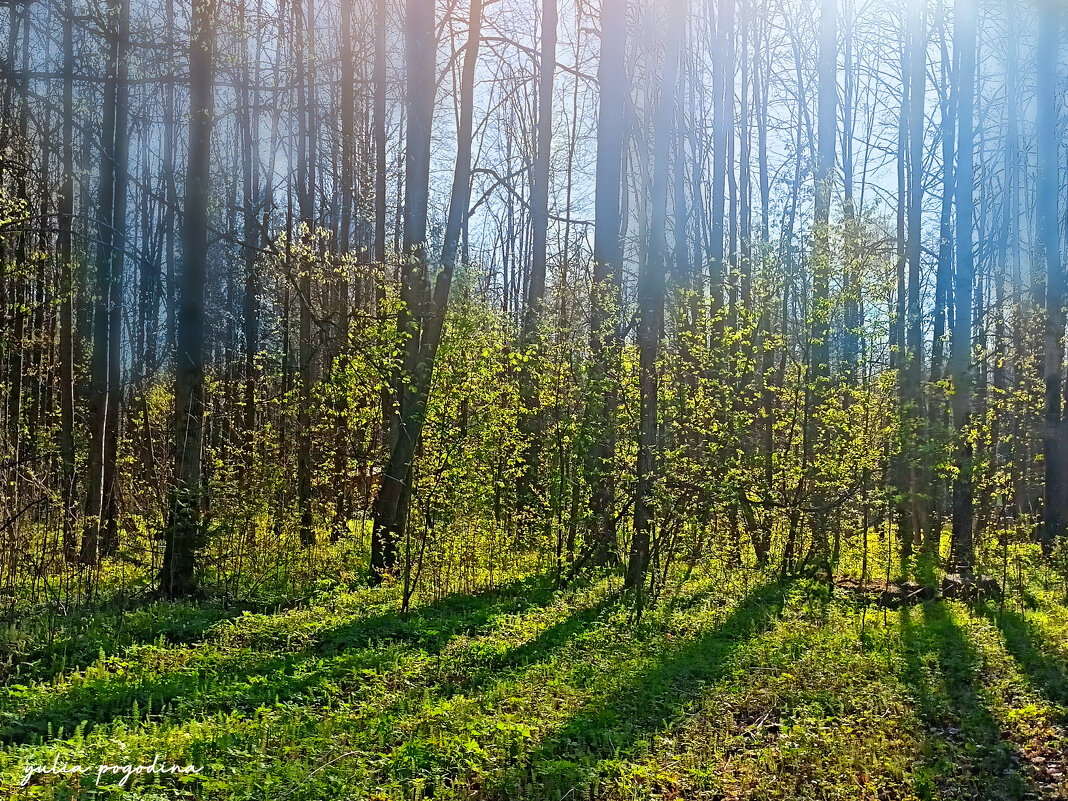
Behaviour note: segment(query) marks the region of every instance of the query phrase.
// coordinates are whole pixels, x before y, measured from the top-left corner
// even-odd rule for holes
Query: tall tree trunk
[[[643,585],[650,561],[650,546],[655,517],[653,490],[657,475],[658,448],[659,347],[664,325],[666,276],[668,269],[668,249],[666,239],[667,205],[671,143],[674,138],[675,103],[681,54],[679,44],[685,21],[685,0],[671,0],[665,11],[663,43],[664,56],[658,103],[653,123],[653,172],[650,196],[650,217],[649,236],[639,281],[639,310],[637,339],[639,352],[639,422],[633,533],[625,583],[637,591],[637,608],[641,610]]]
[[[1059,173],[1057,127],[1057,55],[1061,26],[1061,4],[1054,0],[1041,0],[1037,52],[1037,114],[1036,142],[1038,155],[1037,196],[1038,238],[1046,269],[1046,319],[1044,345],[1045,413],[1044,449],[1045,453],[1045,510],[1042,549],[1049,553],[1058,537],[1063,536],[1068,525],[1068,427],[1063,416],[1062,400],[1063,384],[1063,346],[1065,330],[1064,277],[1061,261],[1059,205]]]
[[[297,184],[300,221],[299,235],[308,238],[300,252],[305,256],[308,248],[316,244],[314,211],[316,135],[314,129],[314,74],[315,66],[310,55],[314,50],[308,45],[315,40],[313,24],[314,16],[313,0],[307,0],[307,12],[298,4],[294,9],[294,16],[297,21],[299,117]],[[297,486],[300,542],[305,548],[315,544],[311,505],[312,497],[311,410],[314,375],[315,350],[311,338],[311,308],[312,302],[311,259],[303,257],[300,261],[299,282],[300,296],[298,346],[301,400],[298,413],[297,467]],[[309,54],[305,61],[304,52]]]
[[[817,112],[817,140],[812,262],[813,290],[810,330],[810,363],[811,375],[808,382],[810,401],[808,405],[809,427],[806,438],[810,464],[816,461],[812,457],[819,452],[823,439],[819,418],[828,393],[830,374],[830,311],[829,289],[831,252],[830,247],[830,206],[834,180],[837,94],[836,76],[837,52],[836,0],[822,0],[819,33]],[[818,509],[813,520],[814,547],[821,558],[828,556],[828,544],[826,540],[826,513],[820,509],[822,502],[821,493],[816,492],[814,506]],[[818,471],[813,470],[813,477],[818,484]]]
[[[259,278],[257,267],[259,236],[258,229],[257,206],[259,202],[259,183],[258,178],[259,160],[258,135],[253,133],[258,127],[259,118],[254,106],[252,83],[252,70],[246,44],[242,44],[243,58],[240,91],[240,111],[238,119],[242,153],[243,259],[244,263],[243,308],[244,370],[242,438],[245,473],[249,473],[253,466],[256,423],[256,387],[258,373],[256,359],[259,348]],[[244,29],[244,0],[240,4],[241,28]],[[259,50],[257,46],[256,58],[250,61],[259,64]]]
[[[966,430],[970,422],[972,388],[971,357],[972,290],[974,274],[973,217],[974,149],[974,112],[977,26],[977,7],[974,0],[955,0],[955,49],[959,56],[957,76],[958,116],[957,163],[955,193],[956,215],[955,246],[956,264],[955,287],[955,311],[949,370],[953,385],[952,405],[953,421],[957,436],[956,462],[957,472],[953,488],[952,559],[960,571],[970,571],[975,559],[972,539],[973,519],[972,461],[973,449]]]
[[[109,283],[108,322],[108,400],[105,426],[103,500],[102,517],[105,526],[99,549],[102,556],[112,555],[118,548],[118,513],[117,462],[119,427],[119,410],[122,399],[121,376],[121,324],[125,254],[127,247],[127,191],[129,179],[129,86],[128,82],[129,0],[120,0],[119,23],[120,52],[116,98],[114,211],[111,250],[111,278]]]
[[[126,149],[128,141],[126,92],[122,75],[125,71],[128,6],[120,0],[114,0],[108,7],[109,26],[112,32],[108,42],[108,77],[105,82],[102,130],[102,152],[98,197],[99,216],[92,354],[88,392],[88,416],[90,431],[90,449],[87,468],[86,530],[81,545],[81,561],[95,565],[101,554],[101,537],[106,535],[114,519],[116,435],[109,428],[118,424],[117,406],[120,400],[118,383],[120,288],[125,228]]]
[[[924,28],[926,0],[911,0],[912,12],[909,32],[910,54],[908,143],[909,163],[906,257],[908,268],[908,294],[906,314],[906,348],[901,389],[904,421],[907,427],[908,457],[908,506],[903,521],[909,524],[900,532],[902,553],[911,554],[913,544],[921,534],[925,521],[926,501],[919,496],[927,484],[923,465],[917,465],[918,454],[922,452],[923,423],[921,284],[921,241],[923,182],[923,147],[927,36]]]
[[[843,176],[844,257],[845,263],[843,271],[844,319],[842,366],[843,378],[848,385],[855,386],[860,372],[860,333],[859,328],[861,281],[859,273],[857,239],[857,211],[854,190],[854,146],[856,110],[856,83],[857,71],[854,65],[853,50],[855,31],[855,4],[851,1],[847,4],[848,16],[845,22],[845,33],[843,45],[843,66],[844,88],[842,101],[843,113],[842,152]]]
[[[589,550],[595,565],[617,560],[617,539],[615,461],[616,440],[615,421],[618,403],[617,370],[621,348],[618,318],[620,313],[623,259],[621,198],[625,129],[624,109],[627,87],[625,58],[628,0],[602,0],[600,16],[600,55],[598,69],[599,86],[595,176],[595,213],[591,326],[591,379],[590,418],[595,429],[586,467],[591,487],[590,536]]]
[[[60,431],[62,526],[64,551],[68,558],[74,555],[76,544],[76,493],[74,419],[75,400],[74,379],[74,271],[73,257],[74,191],[74,56],[73,20],[75,12],[74,0],[66,0],[63,21],[63,110],[61,151],[62,167],[62,181],[57,240],[61,281],[59,362],[60,374]]]
[[[344,378],[349,356],[349,335],[350,329],[348,264],[343,255],[349,253],[352,221],[355,199],[355,173],[353,153],[355,146],[355,69],[352,38],[352,0],[341,0],[341,121],[342,125],[341,152],[341,182],[342,204],[338,248],[343,257],[340,266],[342,273],[337,278],[337,325],[335,329],[333,355],[337,358],[331,366],[340,380],[334,382],[335,441],[334,446],[335,502],[331,540],[336,541],[346,532],[349,509],[348,453],[349,443],[349,395]],[[366,257],[357,234],[357,245],[361,263]],[[357,278],[357,296],[360,296],[360,284]]]
[[[532,231],[532,259],[523,329],[524,338],[528,340],[533,336],[539,317],[544,296],[546,276],[549,190],[552,125],[552,100],[557,44],[557,0],[543,0],[539,65],[536,149],[532,172],[530,200]]]
[[[939,14],[941,27],[940,100],[941,129],[940,133],[942,193],[940,209],[938,259],[937,263],[930,377],[932,384],[945,378],[945,343],[952,291],[954,249],[952,219],[955,185],[956,84],[955,72],[948,48],[947,16],[945,4],[939,0]],[[944,479],[936,479],[931,482],[933,495],[930,518],[924,539],[924,552],[936,560],[940,558],[945,488]],[[946,416],[944,404],[931,402],[928,412],[928,430],[934,430],[945,423]]]
[[[728,59],[728,42],[734,35],[734,10],[735,0],[720,0],[716,22],[715,68],[713,74],[713,139],[711,196],[710,271],[711,310],[714,325],[720,326],[717,315],[722,303],[722,295],[725,276],[724,237],[725,189],[728,168],[727,155],[728,137],[733,125],[733,96],[728,89],[728,72],[733,76],[734,62]]]
[[[956,128],[956,83],[955,72],[947,44],[947,34],[943,30],[941,46],[941,92],[940,107],[941,121],[942,191],[934,316],[934,330],[932,342],[931,373],[932,382],[943,379],[947,314],[953,278],[953,259],[952,210],[955,188],[955,156],[954,143]],[[944,25],[945,10],[943,6],[942,12]]]
[[[175,390],[176,459],[175,472],[177,481],[166,538],[164,557],[159,579],[160,593],[167,598],[190,596],[195,590],[195,554],[201,535],[201,466],[205,399],[204,370],[205,314],[204,305],[208,250],[208,204],[210,185],[210,147],[213,119],[212,70],[215,4],[212,0],[195,0],[191,20],[189,64],[190,76],[190,122],[183,239],[183,259],[178,314]]]
[[[438,346],[440,341],[470,193],[475,70],[481,38],[482,0],[471,2],[468,34],[461,77],[456,161],[440,266],[431,297],[427,253],[427,218],[431,128],[433,116],[435,40],[433,0],[408,0],[407,12],[408,114],[408,140],[405,171],[405,212],[403,306],[398,318],[398,329],[409,334],[404,346],[403,375],[410,379],[410,388],[404,388],[408,381],[399,381],[399,434],[395,440],[375,502],[371,565],[374,578],[395,568],[397,543],[404,534],[412,489],[411,483],[413,462],[423,428]]]
[[[530,190],[531,238],[532,259],[521,337],[524,346],[538,347],[537,329],[541,319],[546,283],[550,166],[552,138],[552,102],[557,43],[557,0],[542,0],[541,45],[539,60],[536,149]],[[537,388],[538,360],[536,356],[525,362],[521,378],[522,406],[521,424],[525,438],[524,472],[519,492],[520,502],[536,515],[537,479],[540,458],[538,412],[540,401]]]
[[[386,103],[387,83],[386,63],[387,59],[387,5],[385,0],[378,0],[375,4],[375,31],[373,77],[374,92],[372,116],[372,123],[375,159],[373,257],[376,267],[376,287],[375,291],[376,311],[382,312],[386,277],[387,161]],[[393,392],[397,388],[384,382],[380,393],[381,415],[381,440],[387,448],[391,449],[398,433]]]

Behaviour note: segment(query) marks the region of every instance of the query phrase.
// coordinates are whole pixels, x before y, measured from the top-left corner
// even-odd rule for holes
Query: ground
[[[674,581],[638,624],[614,574],[559,592],[547,577],[530,575],[489,591],[428,602],[399,617],[400,587],[328,586],[291,607],[256,612],[215,604],[151,604],[120,617],[104,607],[46,638],[29,623],[9,631],[10,663],[0,666],[0,798],[242,799],[303,801],[369,799],[1068,799],[1068,615],[1060,585],[1033,586],[1014,599],[971,604],[941,600],[887,609],[815,581],[778,582],[746,569],[710,569]],[[96,765],[149,764],[157,754],[165,762],[205,768],[195,776],[103,776],[97,786]],[[83,775],[38,774],[19,787],[30,764],[53,766],[57,762],[92,767]]]

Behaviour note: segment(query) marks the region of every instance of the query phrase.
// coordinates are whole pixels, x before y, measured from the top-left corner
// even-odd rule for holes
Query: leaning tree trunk
[[[458,146],[440,268],[431,293],[426,253],[430,142],[434,89],[434,6],[432,0],[408,0],[408,142],[405,177],[405,255],[402,311],[398,318],[398,330],[407,333],[403,368],[406,381],[395,382],[397,387],[411,386],[399,391],[399,431],[392,448],[375,502],[371,560],[372,574],[376,579],[396,568],[397,543],[404,534],[411,495],[411,479],[414,457],[420,440],[463,227],[468,211],[470,193],[475,71],[481,37],[482,1],[474,0],[470,6],[470,19],[461,77],[457,139]],[[425,320],[415,316],[425,310]]]

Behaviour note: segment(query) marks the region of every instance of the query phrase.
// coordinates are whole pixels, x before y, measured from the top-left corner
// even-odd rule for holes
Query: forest
[[[0,797],[15,799],[634,801],[641,799],[1068,799],[1068,71],[1065,0],[0,0]]]

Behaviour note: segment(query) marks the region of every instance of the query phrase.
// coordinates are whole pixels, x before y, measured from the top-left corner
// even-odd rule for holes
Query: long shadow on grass
[[[506,797],[526,794],[545,798],[565,795],[595,780],[599,760],[632,752],[635,746],[666,726],[704,693],[710,683],[721,677],[732,654],[741,646],[769,626],[782,611],[784,595],[780,584],[767,584],[747,595],[718,628],[669,648],[641,674],[625,680],[605,696],[598,698],[568,720],[553,734],[541,742],[524,762],[506,775],[501,792]]]
[[[1018,611],[1005,609],[1000,612],[995,607],[988,604],[980,607],[980,611],[999,628],[1003,635],[1007,651],[1014,659],[1029,683],[1049,701],[1056,704],[1068,704],[1068,667],[1064,655],[1056,653],[1037,625]]]
[[[81,723],[84,731],[120,718],[139,719],[154,713],[170,718],[225,709],[247,711],[280,702],[321,700],[320,684],[342,680],[368,682],[374,672],[389,665],[403,648],[436,655],[455,637],[474,634],[488,627],[497,615],[518,613],[550,602],[554,591],[546,576],[534,576],[474,595],[454,595],[419,608],[405,620],[393,611],[322,629],[304,648],[288,651],[276,641],[258,643],[262,650],[203,651],[184,663],[124,666],[125,670],[88,676],[58,693],[25,702],[20,699],[47,688],[33,687],[21,691],[10,687],[0,702],[0,742],[22,743],[36,740],[62,728],[68,733]]]
[[[132,611],[114,602],[102,602],[74,617],[67,617],[63,626],[67,631],[46,644],[33,646],[15,660],[11,666],[0,666],[0,680],[16,682],[49,680],[69,670],[83,669],[99,659],[102,652],[106,656],[119,655],[131,646],[163,640],[168,646],[194,644],[204,639],[217,624],[239,617],[245,609],[241,606],[224,607],[217,604],[200,604],[156,602]],[[45,620],[23,619],[16,625],[18,629],[28,630],[47,625]]]
[[[315,649],[322,653],[334,653],[353,647],[366,647],[382,642],[389,641],[414,645],[430,653],[438,653],[453,639],[478,632],[498,616],[518,613],[548,604],[554,596],[555,589],[548,574],[538,574],[474,594],[453,594],[431,604],[415,608],[406,619],[394,612],[369,618],[359,618],[319,632]]]
[[[914,610],[907,606],[901,608],[901,632],[905,650],[904,681],[911,691],[926,731],[922,733],[923,762],[913,770],[913,788],[920,798],[950,797],[994,799],[1021,799],[1033,797],[1029,780],[1013,758],[1017,749],[1004,735],[983,696],[980,657],[943,603],[929,602],[923,605],[921,621],[913,620]]]

